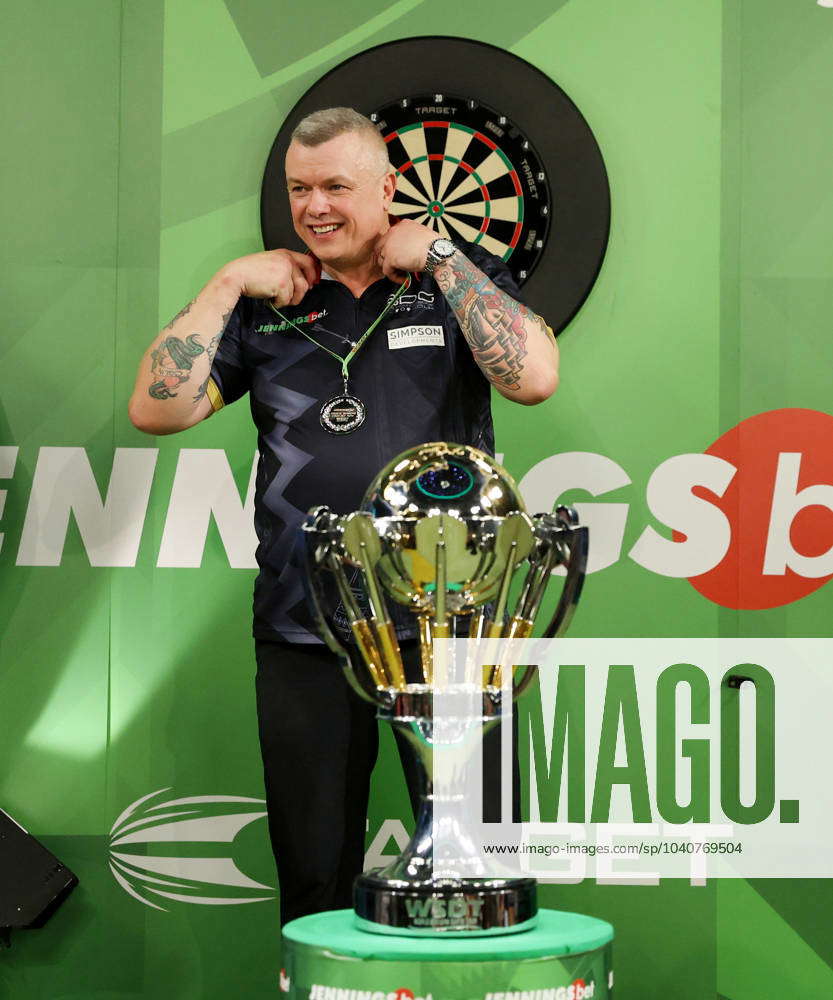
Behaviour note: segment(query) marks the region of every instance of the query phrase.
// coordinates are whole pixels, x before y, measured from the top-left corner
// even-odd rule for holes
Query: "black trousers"
[[[375,706],[362,700],[348,685],[338,659],[325,647],[256,640],[256,697],[270,837],[278,871],[281,923],[315,912],[352,907],[352,884],[363,868],[370,776],[378,754],[378,729]],[[491,730],[484,744],[485,775],[499,775],[499,728]],[[500,782],[484,783],[484,820],[499,816]],[[397,740],[414,811],[418,805],[411,757],[403,752],[403,741]],[[404,643],[402,650],[408,678],[416,680],[418,649],[415,643]]]
[[[256,688],[259,732],[263,763],[270,837],[279,875],[281,924],[305,914],[352,906],[352,882],[363,866],[370,775],[378,753],[378,732],[374,705],[364,702],[349,688],[337,658],[323,646],[256,641]]]

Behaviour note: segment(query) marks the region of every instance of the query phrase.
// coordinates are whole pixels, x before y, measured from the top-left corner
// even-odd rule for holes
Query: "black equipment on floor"
[[[78,883],[78,877],[4,811],[0,808],[0,941],[8,942],[9,933],[12,929],[41,927]]]

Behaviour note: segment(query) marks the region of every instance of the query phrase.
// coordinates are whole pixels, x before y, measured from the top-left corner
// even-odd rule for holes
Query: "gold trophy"
[[[466,873],[461,877],[435,876],[434,835],[433,755],[444,750],[459,753],[500,723],[503,688],[517,697],[532,679],[535,667],[512,668],[492,653],[497,640],[530,637],[554,568],[565,566],[562,593],[543,636],[556,637],[566,630],[580,594],[586,568],[588,533],[570,508],[560,507],[553,513],[528,515],[513,479],[493,458],[473,447],[440,442],[423,444],[399,455],[372,481],[359,511],[340,516],[323,506],[311,510],[304,525],[310,590],[323,640],[341,659],[348,681],[362,697],[378,705],[378,717],[392,724],[413,756],[421,801],[413,838],[391,865],[361,874],[354,885],[354,902],[359,926],[378,933],[467,935],[516,932],[533,926],[537,918],[536,880],[523,877],[495,878],[486,868],[465,828],[464,808],[452,815],[453,870]],[[453,725],[435,726],[433,695],[455,685],[476,693],[477,711]],[[477,640],[462,672],[450,677],[449,664],[433,640],[459,637]],[[419,636],[419,678],[408,680],[398,637],[409,627]],[[339,639],[336,614],[345,616],[353,642]],[[516,577],[523,577],[519,595],[510,608],[510,588]],[[362,600],[354,592],[356,575],[362,584]]]

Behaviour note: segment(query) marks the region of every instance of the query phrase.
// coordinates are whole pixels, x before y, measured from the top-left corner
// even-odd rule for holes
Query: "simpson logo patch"
[[[434,346],[441,347],[445,345],[443,327],[439,325],[412,325],[388,330],[388,343],[389,349],[394,350],[404,348],[422,346]]]

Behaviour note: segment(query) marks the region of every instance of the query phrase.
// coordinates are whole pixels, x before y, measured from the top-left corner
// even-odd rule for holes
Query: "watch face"
[[[450,240],[442,239],[435,240],[431,247],[432,252],[440,256],[451,256],[456,252],[457,248]]]

